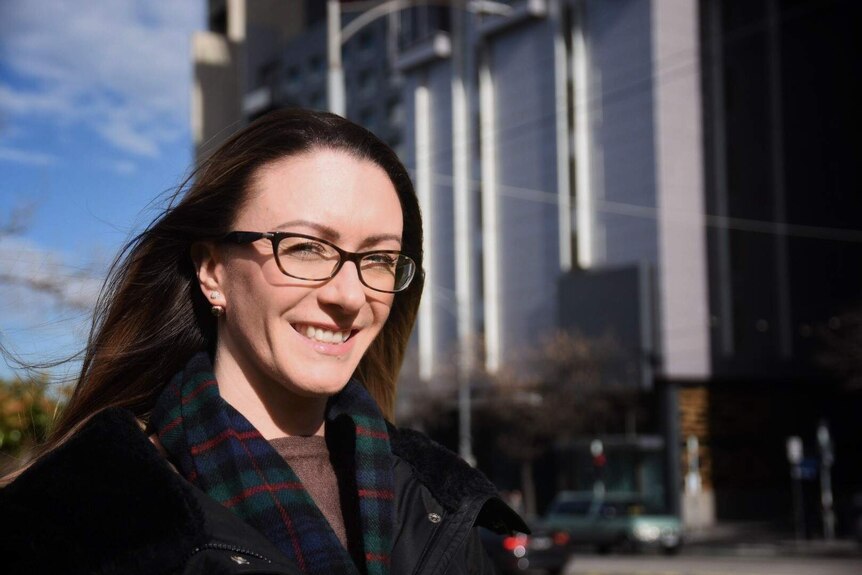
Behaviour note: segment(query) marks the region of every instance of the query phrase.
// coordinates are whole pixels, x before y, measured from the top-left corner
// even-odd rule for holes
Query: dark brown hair
[[[109,407],[125,407],[145,422],[162,388],[196,351],[215,349],[216,323],[201,292],[190,252],[193,243],[225,236],[246,200],[251,182],[261,167],[279,159],[321,149],[339,150],[380,166],[388,175],[400,199],[403,216],[402,250],[416,261],[419,271],[408,289],[396,295],[387,322],[358,365],[356,374],[388,417],[392,418],[396,381],[423,290],[422,257],[422,223],[417,199],[407,171],[392,150],[369,131],[333,114],[295,109],[286,109],[267,114],[233,136],[199,166],[176,196],[180,201],[172,202],[148,228],[127,244],[114,263],[99,300],[76,387],[44,449],[48,450],[61,443],[94,414]]]

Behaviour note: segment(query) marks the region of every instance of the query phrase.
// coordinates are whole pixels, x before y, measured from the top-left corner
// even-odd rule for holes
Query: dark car
[[[547,530],[540,526],[531,526],[532,533],[530,535],[519,533],[511,535],[500,535],[484,529],[481,530],[482,541],[499,572],[505,574],[516,574],[526,572],[543,572],[555,575],[561,573],[570,555],[569,542],[569,535],[564,531]]]
[[[564,491],[559,493],[552,502],[544,522],[545,528],[567,532],[570,536],[572,545],[592,545],[600,552],[606,552],[614,548],[623,548],[634,551],[639,551],[645,548],[657,548],[668,554],[676,553],[684,542],[680,518],[653,509],[636,494],[625,493],[577,492]]]

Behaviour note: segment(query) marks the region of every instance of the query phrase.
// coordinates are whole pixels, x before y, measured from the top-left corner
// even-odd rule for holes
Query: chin
[[[346,385],[352,376],[352,372],[321,370],[321,373],[313,373],[305,372],[302,374],[296,374],[292,377],[286,373],[281,379],[284,383],[284,387],[296,394],[305,397],[330,397],[340,392]]]

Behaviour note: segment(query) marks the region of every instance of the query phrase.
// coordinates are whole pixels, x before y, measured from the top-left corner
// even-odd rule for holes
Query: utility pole
[[[828,541],[834,540],[835,536],[835,516],[833,508],[833,497],[831,477],[831,468],[834,462],[834,455],[831,437],[828,425],[826,421],[822,420],[819,425],[817,431],[817,438],[821,456],[820,461],[821,507],[824,532],[824,538]]]
[[[803,457],[803,444],[801,438],[797,436],[792,436],[787,439],[786,446],[786,450],[788,461],[791,465],[791,471],[794,517],[796,539],[800,542],[804,537],[804,526],[805,522],[803,502],[802,485],[802,472],[801,465]]]
[[[456,258],[456,294],[458,317],[458,337],[459,341],[458,368],[459,455],[470,464],[475,466],[475,458],[472,448],[472,410],[471,401],[472,389],[471,380],[473,369],[472,336],[473,332],[472,299],[472,259],[470,235],[472,231],[472,210],[470,189],[469,102],[466,83],[467,13],[463,2],[457,1],[450,8],[452,27],[452,87],[453,188],[455,217],[455,244],[460,252]]]

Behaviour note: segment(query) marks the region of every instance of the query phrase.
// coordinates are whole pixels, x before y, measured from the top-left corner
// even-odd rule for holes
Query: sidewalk
[[[796,540],[792,533],[776,530],[773,525],[766,523],[730,523],[724,522],[705,528],[686,531],[683,553],[690,554],[705,554],[751,556],[777,556],[862,558],[862,544],[853,539],[840,539],[828,541],[818,539]]]

